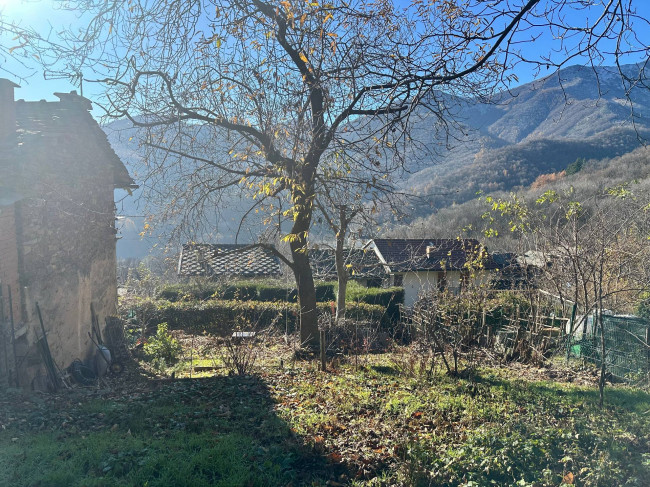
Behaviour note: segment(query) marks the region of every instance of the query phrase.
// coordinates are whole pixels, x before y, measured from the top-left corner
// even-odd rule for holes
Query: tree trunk
[[[293,262],[293,270],[297,287],[300,318],[300,337],[301,347],[309,348],[317,351],[319,344],[318,320],[315,288],[312,271],[309,260],[307,241],[307,237],[311,222],[313,201],[302,192],[294,193],[293,199],[296,210],[296,214],[291,233],[290,246]]]
[[[300,338],[301,346],[304,347],[317,349],[319,342],[318,323],[315,286],[307,252],[299,250],[295,250],[292,242],[291,248],[294,265],[294,274],[296,281],[300,314]]]

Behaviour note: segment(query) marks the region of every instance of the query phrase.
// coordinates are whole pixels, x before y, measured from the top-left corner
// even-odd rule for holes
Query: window
[[[403,285],[403,274],[395,274],[393,277],[393,285],[397,287],[402,287]]]

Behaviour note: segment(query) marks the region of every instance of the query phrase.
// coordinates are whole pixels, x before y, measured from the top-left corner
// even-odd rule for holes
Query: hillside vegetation
[[[577,201],[586,201],[595,194],[602,194],[606,189],[625,183],[631,183],[631,189],[637,194],[647,194],[650,190],[650,147],[639,147],[634,150],[621,156],[596,160],[595,159],[576,158],[568,166],[558,167],[556,171],[539,175],[530,185],[517,191],[518,196],[528,203],[532,203],[543,193],[550,190],[559,191],[573,188],[573,198]],[[408,225],[394,227],[388,232],[395,236],[418,238],[432,236],[453,238],[461,234],[477,238],[484,238],[483,230],[489,225],[481,216],[489,209],[484,196],[491,195],[496,198],[509,196],[507,191],[484,192],[464,203],[447,207],[425,217],[418,218]],[[499,232],[499,238],[490,240],[489,244],[493,249],[514,250],[517,242],[504,221],[495,221],[494,226]]]

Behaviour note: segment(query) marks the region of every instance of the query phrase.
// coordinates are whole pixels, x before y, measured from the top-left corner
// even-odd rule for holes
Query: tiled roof
[[[516,253],[506,252],[495,252],[489,254],[489,258],[492,263],[496,269],[500,269],[513,268],[521,266],[518,260],[518,256]]]
[[[60,147],[81,142],[87,146],[91,146],[98,162],[104,163],[112,167],[115,186],[120,188],[133,187],[134,183],[124,165],[112,149],[103,131],[88,111],[91,107],[90,101],[73,93],[55,93],[62,100],[58,102],[27,102],[20,100],[14,102],[16,131],[13,138],[5,141],[3,158],[6,164],[23,160],[31,154],[38,151],[49,154],[56,154],[60,152]]]
[[[344,249],[346,259],[345,262],[351,279],[383,278],[387,275],[382,265],[377,256],[372,250],[356,249]],[[310,263],[315,278],[326,280],[335,279],[337,275],[335,261],[335,254],[334,249],[313,249],[309,251]]]
[[[474,239],[374,239],[372,243],[379,258],[389,267],[391,272],[426,271],[462,270],[467,262],[469,257],[474,258],[473,254],[481,249],[480,243]],[[495,263],[489,259],[485,264],[486,269],[495,268]]]
[[[207,276],[211,277],[222,276],[257,277],[281,276],[279,259],[268,249],[260,247],[251,247],[247,244],[185,244],[182,249],[179,261],[178,276]]]

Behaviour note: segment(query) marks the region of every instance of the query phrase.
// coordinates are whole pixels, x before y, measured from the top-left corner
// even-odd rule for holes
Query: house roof
[[[210,277],[225,276],[254,277],[268,277],[281,275],[280,262],[277,256],[268,248],[258,247],[253,247],[249,244],[184,244],[179,259],[178,276],[206,276]]]
[[[8,165],[6,174],[11,174],[10,166],[24,160],[34,154],[49,155],[60,153],[62,148],[81,141],[84,145],[93,147],[93,152],[98,162],[108,164],[112,169],[115,187],[123,188],[136,187],[127,170],[108,142],[106,135],[88,111],[92,108],[90,101],[74,92],[68,93],[54,93],[60,98],[60,102],[49,102],[43,101],[33,102],[5,100],[4,103],[12,103],[15,110],[15,135],[12,131],[10,138],[3,140],[3,162]],[[4,105],[0,109],[7,109]],[[18,86],[12,83],[13,88]]]
[[[385,269],[375,253],[369,249],[345,249],[344,252],[346,265],[351,279],[386,278]],[[319,279],[327,280],[336,278],[337,274],[335,260],[335,253],[334,249],[311,249],[309,252],[310,262],[314,276]]]
[[[374,239],[366,245],[374,248],[380,261],[388,268],[390,273],[396,273],[414,271],[429,271],[460,270],[464,269],[467,262],[472,258],[474,253],[483,250],[481,245],[476,239]],[[489,269],[496,268],[496,263],[489,258],[484,264],[484,268]]]
[[[523,256],[515,253],[505,252],[496,252],[489,255],[489,259],[494,263],[494,268],[499,271],[493,278],[491,285],[494,289],[519,289],[528,288],[535,286],[536,276],[535,268],[526,264]]]

